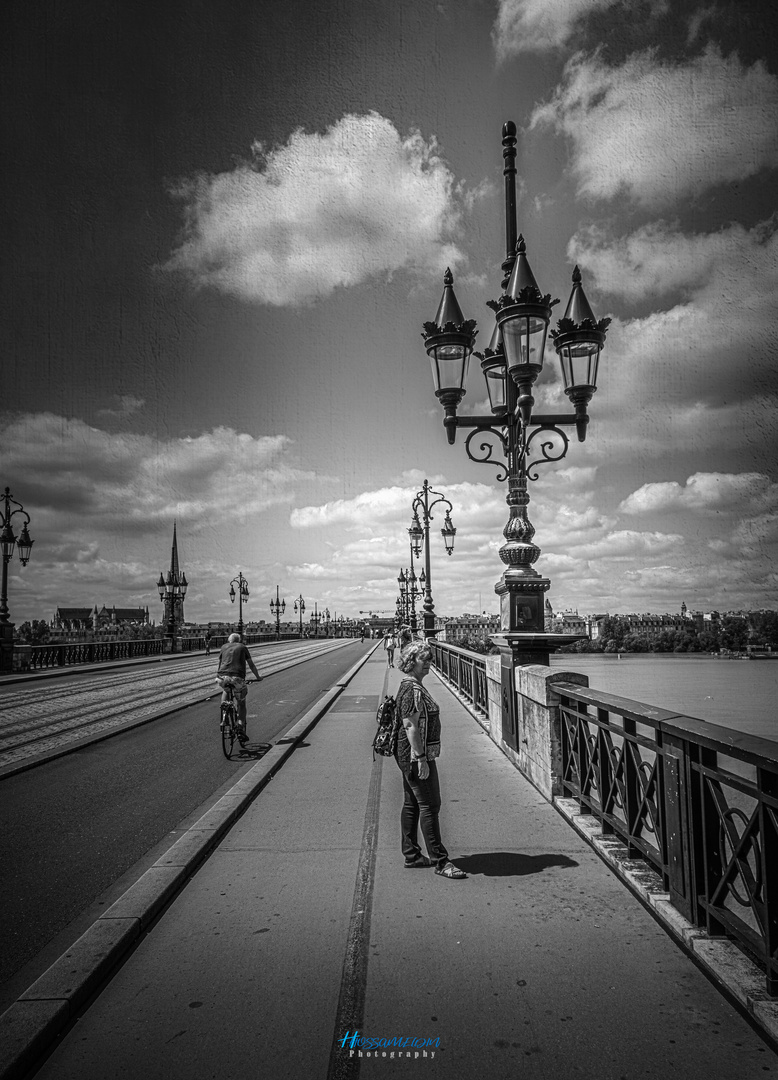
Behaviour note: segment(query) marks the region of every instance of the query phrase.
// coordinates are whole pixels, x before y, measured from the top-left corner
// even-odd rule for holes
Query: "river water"
[[[745,660],[671,654],[600,654],[557,654],[551,656],[551,667],[586,674],[591,689],[616,694],[641,702],[665,708],[715,724],[778,741],[778,660]]]

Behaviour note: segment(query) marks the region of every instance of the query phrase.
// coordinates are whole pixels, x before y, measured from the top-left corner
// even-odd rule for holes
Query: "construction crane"
[[[369,616],[381,614],[393,614],[392,610],[388,609],[383,609],[379,610],[373,610],[365,611],[361,610],[357,613],[362,614],[368,614]]]

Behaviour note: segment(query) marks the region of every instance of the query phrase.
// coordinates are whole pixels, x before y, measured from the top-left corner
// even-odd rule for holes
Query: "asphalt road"
[[[257,759],[224,759],[218,728],[218,699],[183,709],[0,782],[0,914],[4,930],[0,967],[0,1011],[4,1008],[130,884]],[[316,658],[250,686],[247,728],[252,744],[276,742],[372,643],[354,645]]]

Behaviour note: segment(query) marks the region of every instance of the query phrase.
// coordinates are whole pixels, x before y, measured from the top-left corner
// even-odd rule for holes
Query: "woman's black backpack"
[[[373,742],[373,761],[376,753],[382,756],[390,757],[394,755],[397,743],[398,725],[396,714],[396,702],[394,696],[388,695],[378,707],[376,718],[378,727]]]

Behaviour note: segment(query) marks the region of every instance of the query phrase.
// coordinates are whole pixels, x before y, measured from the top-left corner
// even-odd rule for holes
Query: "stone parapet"
[[[539,665],[525,665],[515,668],[515,685],[517,704],[517,752],[508,746],[503,738],[497,741],[504,753],[549,801],[556,795],[561,794],[561,723],[559,709],[559,695],[553,687],[560,682],[576,683],[588,688],[588,678],[581,674]]]

